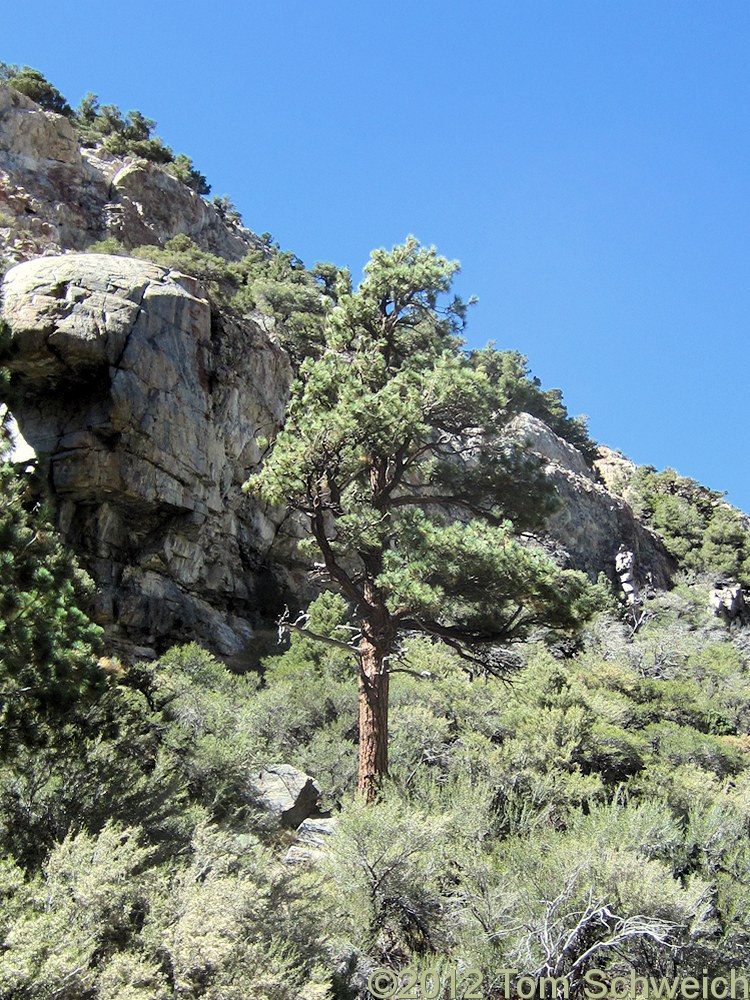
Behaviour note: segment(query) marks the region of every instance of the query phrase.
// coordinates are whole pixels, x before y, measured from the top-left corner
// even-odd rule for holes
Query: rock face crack
[[[62,369],[70,374],[71,378],[76,375],[75,369],[69,364],[63,352],[54,344],[48,339],[46,345],[49,352],[52,356],[59,364]]]
[[[113,360],[112,367],[116,369],[120,368],[139,320],[143,312],[142,304],[146,294],[147,286],[144,286],[136,303],[137,308],[133,316],[130,328],[125,335],[124,342],[118,356]]]

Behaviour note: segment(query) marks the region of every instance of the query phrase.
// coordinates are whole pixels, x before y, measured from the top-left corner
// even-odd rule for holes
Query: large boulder
[[[600,480],[609,492],[619,496],[626,497],[629,484],[638,467],[636,463],[620,452],[600,444],[598,451],[598,456],[595,462],[595,468]]]
[[[137,157],[113,155],[103,148],[81,148],[74,126],[67,118],[46,110],[5,83],[0,83],[0,253],[17,262],[45,254],[57,254],[67,249],[84,250],[94,242],[112,236],[129,249],[145,244],[162,244],[177,234],[186,234],[203,249],[238,261],[251,249],[263,246],[262,240],[169,174],[165,168]]]
[[[252,782],[253,794],[259,805],[272,817],[285,827],[295,829],[317,811],[321,792],[313,778],[287,763],[266,767]]]
[[[247,231],[238,226],[229,226],[214,206],[158,165],[146,161],[128,158],[112,177],[109,201],[104,208],[102,217],[107,233],[129,247],[145,244],[163,244],[178,233],[186,235],[203,248],[230,260],[239,259],[260,242]]]
[[[747,619],[747,607],[744,592],[740,583],[716,581],[709,594],[709,604],[714,614],[728,624],[738,620],[743,621]]]
[[[30,98],[9,86],[0,84],[0,155],[3,163],[13,164],[22,169],[34,170],[42,159],[49,164],[81,165],[81,157],[78,139],[71,122],[64,116],[44,110]]]
[[[336,830],[338,825],[338,820],[334,817],[320,817],[318,818],[308,818],[301,823],[296,832],[295,842],[288,850],[284,858],[285,863],[293,864],[310,862],[318,858],[325,849],[327,841]]]

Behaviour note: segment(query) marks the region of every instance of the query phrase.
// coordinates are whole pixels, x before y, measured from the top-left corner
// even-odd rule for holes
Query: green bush
[[[96,834],[111,820],[126,824],[138,821],[146,840],[164,857],[182,849],[189,840],[192,828],[202,812],[189,797],[191,768],[185,745],[172,737],[161,719],[149,711],[144,695],[118,685],[111,687],[99,701],[54,733],[46,747],[19,751],[0,768],[0,812],[4,818],[0,831],[0,853],[10,853],[29,870],[37,869],[55,843],[84,828]]]
[[[106,685],[106,677],[95,661],[101,646],[102,631],[84,613],[94,585],[61,543],[45,511],[36,509],[28,493],[28,481],[6,461],[6,442],[0,432],[0,757],[16,752],[18,744],[41,745],[50,739],[50,728],[73,712],[77,703],[98,697]]]
[[[0,984],[6,996],[23,996],[36,999],[54,996],[60,1000],[75,1000],[92,992],[98,978],[97,967],[138,933],[146,911],[154,873],[146,874],[150,853],[139,844],[138,829],[107,825],[96,838],[84,832],[64,839],[52,852],[43,873],[22,889],[20,901],[17,892],[2,901],[6,909],[10,906],[13,919],[0,958]]]
[[[407,808],[396,799],[369,809],[360,798],[346,806],[339,817],[339,824],[321,865],[333,920],[333,929],[340,943],[389,964],[395,953],[418,954],[441,951],[449,935],[443,882],[448,864],[445,835],[447,821]]]
[[[704,534],[700,551],[700,561],[705,568],[726,579],[738,581],[750,586],[750,532],[737,511],[727,506],[719,506],[715,512],[708,525]]]
[[[164,246],[148,245],[137,247],[130,252],[131,256],[150,261],[161,266],[180,271],[199,280],[203,284],[206,294],[214,305],[220,307],[224,304],[230,291],[234,286],[234,278],[231,266],[222,258],[214,254],[201,250],[187,235],[178,234],[166,242]]]
[[[156,123],[138,111],[130,111],[125,114],[114,104],[100,105],[96,95],[88,92],[74,113],[74,121],[83,145],[91,147],[101,145],[107,150],[117,156],[133,155],[162,165],[172,163],[174,159],[173,151],[158,137],[153,135]]]
[[[315,965],[322,952],[315,943],[315,923],[325,915],[320,901],[313,896],[315,881],[309,880],[307,897],[295,892],[292,873],[285,871],[269,851],[252,836],[229,836],[211,825],[196,828],[190,864],[173,884],[171,894],[162,900],[142,933],[152,952],[163,957],[175,995],[182,997],[243,1000],[249,996],[270,1000],[297,1000],[306,981],[315,974]]]
[[[545,422],[553,431],[580,450],[590,465],[598,456],[598,447],[588,434],[585,417],[570,417],[563,402],[562,393],[559,389],[543,390],[539,379],[530,375],[528,367],[528,359],[516,351],[498,351],[491,345],[486,349],[474,351],[472,356],[476,363],[488,367],[491,374],[501,387],[507,404],[513,412],[523,411],[529,413]]]
[[[667,848],[679,838],[676,829],[656,809],[638,810],[631,820],[628,806],[615,806],[574,815],[568,831],[560,834],[549,832],[529,841],[512,838],[496,852],[497,875],[507,885],[506,911],[497,915],[494,926],[507,929],[508,939],[504,949],[507,966],[527,969],[531,975],[563,977],[575,981],[577,971],[591,967],[602,968],[624,959],[640,972],[666,971],[671,949],[689,952],[698,933],[708,926],[710,911],[710,885],[696,878],[685,884],[675,878],[669,864],[645,854],[643,845],[665,840]]]
[[[167,171],[187,186],[203,196],[210,194],[211,188],[204,175],[197,170],[194,166],[191,158],[185,154],[179,153],[172,162],[167,165]]]
[[[59,91],[37,70],[27,66],[20,67],[0,62],[0,82],[6,82],[14,89],[26,95],[46,110],[72,118],[73,112],[66,100]]]
[[[348,272],[329,265],[319,264],[311,271],[306,270],[296,255],[273,248],[270,253],[262,250],[251,252],[241,261],[231,266],[238,289],[231,300],[231,308],[241,315],[253,315],[259,313],[268,326],[268,332],[275,332],[298,364],[308,355],[317,353],[323,341],[323,320],[341,294],[351,291]]]
[[[87,246],[86,252],[116,255],[121,256],[128,256],[129,252],[125,246],[114,237],[108,237]]]
[[[678,561],[683,569],[709,574],[750,585],[750,531],[738,511],[721,502],[723,496],[686,477],[681,477],[671,468],[658,473],[651,467],[640,467],[632,477],[627,492],[627,497],[638,514],[661,535],[667,549]]]

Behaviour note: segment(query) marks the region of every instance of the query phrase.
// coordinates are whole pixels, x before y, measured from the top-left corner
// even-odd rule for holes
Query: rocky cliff
[[[634,554],[637,579],[640,584],[666,588],[676,567],[659,538],[636,518],[626,500],[606,486],[606,477],[613,455],[610,449],[602,448],[595,469],[591,469],[577,449],[554,433],[540,420],[528,414],[520,414],[514,421],[510,432],[544,460],[546,472],[554,484],[560,507],[548,520],[547,528],[552,550],[558,560],[572,568],[583,570],[594,580],[601,571],[615,583],[615,560],[619,547],[623,545]]]
[[[92,254],[70,254],[22,263],[9,270],[3,286],[3,309],[12,331],[6,363],[12,374],[10,405],[26,440],[44,461],[63,536],[75,547],[100,588],[97,616],[115,636],[132,643],[159,648],[176,637],[197,636],[225,655],[239,653],[249,638],[248,622],[257,622],[280,582],[269,571],[266,558],[282,519],[246,499],[240,488],[250,466],[259,459],[254,437],[276,425],[282,416],[291,371],[285,353],[253,325],[212,324],[209,307],[190,278],[140,260]]]
[[[79,252],[95,240],[114,235],[126,247],[163,241],[185,232],[202,248],[234,260],[261,241],[155,165],[80,148],[70,123],[0,85],[0,253],[18,263],[7,271],[2,288],[2,313],[11,331],[2,362],[13,372],[9,404],[49,483],[60,529],[98,583],[97,615],[115,646],[158,651],[173,642],[197,639],[225,656],[241,656],[255,627],[271,621],[281,599],[310,592],[303,571],[292,564],[283,512],[266,510],[243,494],[240,487],[259,455],[254,439],[280,423],[292,373],[287,355],[258,323],[212,312],[198,284],[189,276],[137,259]],[[658,540],[634,518],[626,502],[601,484],[580,453],[534,417],[520,415],[512,433],[543,457],[562,504],[550,523],[547,544],[566,565],[614,577],[614,559],[622,542],[634,552],[640,577],[665,586],[673,567]]]
[[[162,244],[177,234],[186,234],[201,248],[231,260],[239,259],[252,247],[261,245],[261,240],[153,162],[127,157],[117,157],[103,149],[83,149],[69,119],[45,110],[7,85],[0,84],[0,253],[12,262],[72,250],[83,250],[96,241],[112,236],[129,249],[146,244]]]

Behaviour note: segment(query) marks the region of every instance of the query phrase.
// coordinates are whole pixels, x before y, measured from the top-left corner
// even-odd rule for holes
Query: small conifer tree
[[[0,427],[0,757],[8,754],[19,741],[32,745],[47,741],[49,722],[64,719],[74,702],[101,689],[106,678],[96,662],[95,652],[100,644],[101,629],[90,621],[82,607],[91,583],[62,544],[38,503],[29,499],[26,479],[10,463],[10,438],[6,414]],[[0,368],[0,396],[2,400],[5,373]]]

